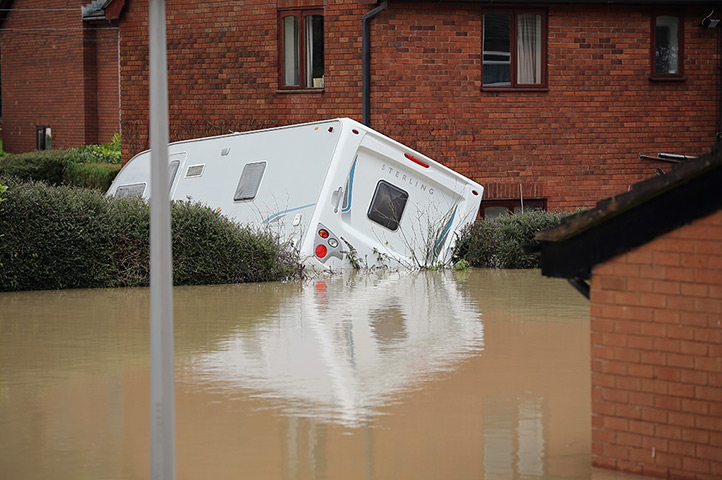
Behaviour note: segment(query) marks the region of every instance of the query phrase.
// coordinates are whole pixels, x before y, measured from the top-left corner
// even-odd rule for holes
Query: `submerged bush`
[[[522,214],[517,214],[490,220],[480,219],[464,228],[459,234],[454,254],[454,261],[465,260],[473,267],[504,268],[520,269],[525,268],[540,268],[538,256],[525,254],[522,250],[522,245],[532,245],[537,243],[533,237],[538,232],[552,228],[560,224],[563,218],[572,213],[566,212],[549,212],[533,210]]]
[[[53,187],[40,183],[1,179],[0,183],[7,186],[0,218],[0,228],[4,248],[0,252],[0,291],[106,287],[144,286],[149,284],[149,206],[142,199],[106,198],[100,192],[72,187]],[[300,269],[296,255],[274,235],[234,224],[220,214],[198,204],[174,203],[172,207],[172,236],[174,264],[174,284],[179,285],[281,280],[299,275]]]

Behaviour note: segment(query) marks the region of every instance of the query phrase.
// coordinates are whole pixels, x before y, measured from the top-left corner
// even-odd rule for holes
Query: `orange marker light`
[[[320,229],[318,233],[320,237],[324,238],[324,239],[329,237],[329,233],[328,231],[324,229]]]

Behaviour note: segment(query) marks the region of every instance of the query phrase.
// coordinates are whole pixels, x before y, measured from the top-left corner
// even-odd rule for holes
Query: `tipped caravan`
[[[260,225],[273,230],[292,243],[308,266],[321,269],[336,269],[363,266],[419,267],[449,263],[458,229],[476,219],[483,192],[482,186],[413,150],[355,121],[344,118],[333,120],[177,142],[169,145],[169,177],[168,194],[171,200],[199,202],[239,223]],[[150,151],[145,151],[132,158],[122,169],[108,191],[108,195],[150,197]]]

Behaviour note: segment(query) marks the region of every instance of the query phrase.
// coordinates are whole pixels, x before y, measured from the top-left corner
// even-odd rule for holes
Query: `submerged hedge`
[[[552,228],[560,224],[563,219],[571,214],[570,212],[550,212],[534,210],[527,212],[489,220],[480,219],[460,231],[454,254],[454,262],[464,260],[474,267],[521,269],[528,268],[540,268],[540,258],[536,255],[527,255],[522,250],[522,245],[532,245],[537,243],[533,237],[538,232]]]
[[[144,286],[149,285],[149,206],[141,199],[107,198],[97,191],[72,187],[53,187],[42,183],[0,178],[0,184],[6,186],[0,219],[0,291],[77,288]],[[198,204],[174,203],[172,207],[172,241],[175,285],[182,285],[274,281],[298,276],[301,272],[297,255],[276,236],[268,232],[235,224],[220,214]]]

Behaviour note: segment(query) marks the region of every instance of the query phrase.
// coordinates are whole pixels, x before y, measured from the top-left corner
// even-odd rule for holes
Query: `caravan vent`
[[[201,177],[204,171],[205,164],[200,164],[198,165],[190,165],[187,170],[185,177],[187,178],[194,177]]]

